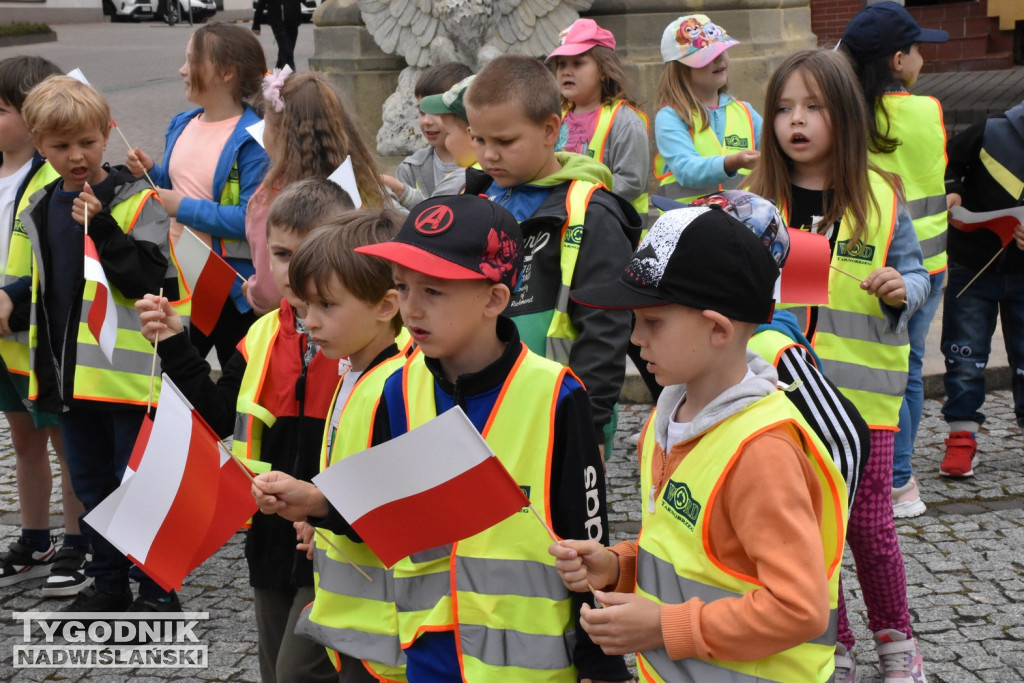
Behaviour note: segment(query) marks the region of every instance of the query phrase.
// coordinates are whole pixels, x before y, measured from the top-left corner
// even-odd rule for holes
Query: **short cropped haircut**
[[[470,85],[465,97],[466,105],[476,108],[502,105],[515,107],[528,119],[539,126],[552,116],[561,117],[561,97],[559,88],[553,74],[536,58],[516,55],[505,55],[494,59],[478,73]]]
[[[472,74],[472,70],[464,64],[452,61],[443,63],[425,70],[416,82],[413,95],[417,98],[444,93],[454,85]]]
[[[92,87],[68,76],[51,76],[32,89],[25,99],[22,109],[22,114],[30,134],[35,140],[46,134],[70,134],[90,128],[97,128],[105,134],[109,133],[111,122],[110,110],[107,101]]]
[[[405,217],[394,208],[376,209],[364,208],[341,215],[315,230],[306,237],[292,256],[289,266],[289,283],[296,295],[303,300],[309,300],[312,294],[325,292],[332,275],[336,275],[345,289],[362,301],[371,305],[379,303],[388,291],[395,287],[391,264],[381,259],[355,252],[357,247],[386,242],[396,235]],[[392,329],[397,334],[402,326],[401,316],[397,314],[392,321]]]
[[[50,76],[63,74],[59,67],[51,61],[41,57],[23,55],[3,59],[0,63],[0,99],[12,106],[21,113],[25,98],[32,88]]]
[[[347,192],[334,182],[320,178],[310,178],[289,184],[272,202],[267,218],[266,230],[269,235],[271,226],[301,236],[305,235],[340,213],[354,209],[353,201]]]

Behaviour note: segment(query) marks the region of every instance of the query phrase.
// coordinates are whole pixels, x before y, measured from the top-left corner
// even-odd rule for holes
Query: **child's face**
[[[489,299],[490,281],[472,280],[444,280],[425,275],[395,264],[393,270],[401,315],[406,327],[426,356],[439,359],[458,359],[485,345],[480,340],[486,334],[493,336],[493,324],[488,328],[485,324],[484,310]]]
[[[0,153],[10,153],[32,148],[32,142],[23,118],[18,110],[4,99],[0,98]]]
[[[730,59],[727,51],[722,53],[714,60],[702,68],[694,68],[690,70],[690,85],[696,94],[705,93],[714,93],[719,91],[727,85]]]
[[[333,359],[349,357],[354,367],[361,368],[366,366],[354,358],[373,341],[379,332],[379,305],[371,305],[358,298],[347,289],[336,274],[332,274],[325,290],[311,294],[306,306],[305,324],[312,338],[326,357]]]
[[[468,167],[476,163],[476,148],[466,122],[457,116],[450,114],[443,114],[436,117],[442,122],[444,134],[443,144],[459,166]]]
[[[574,103],[579,107],[589,107],[599,105],[601,100],[602,71],[595,58],[588,52],[583,54],[572,56],[560,56],[556,58],[555,76],[559,86],[562,97]]]
[[[636,319],[631,341],[641,348],[641,358],[646,361],[648,370],[654,375],[659,385],[665,386],[692,382],[710,367],[715,366],[711,359],[710,330],[711,324],[698,309],[680,305],[671,304],[650,308],[638,309],[634,311]]]
[[[787,78],[783,85],[774,115],[773,128],[782,152],[805,171],[816,171],[826,168],[831,161],[833,137],[829,116],[818,85],[811,75],[803,71],[796,71]]]
[[[560,117],[554,114],[541,124],[530,121],[517,106],[485,106],[480,108],[467,107],[471,132],[476,149],[477,160],[483,169],[502,188],[518,186],[551,174],[560,168],[553,152],[561,124]]]
[[[179,73],[184,80],[186,97],[192,102],[201,106],[203,105],[203,97],[215,84],[216,70],[209,58],[203,58],[193,65],[193,41],[191,37],[186,48],[186,55],[183,65],[179,68]],[[192,81],[194,76],[201,87],[193,89]]]
[[[268,230],[268,245],[271,273],[275,284],[279,292],[293,307],[301,309],[304,304],[298,298],[290,287],[288,272],[291,257],[302,241],[302,237],[296,232],[284,229],[280,226],[271,224]]]
[[[445,142],[445,130],[440,116],[436,114],[428,114],[419,109],[418,121],[420,130],[424,137],[431,146],[436,149],[443,147]],[[421,98],[417,98],[417,107],[419,104]]]
[[[64,189],[68,191],[81,191],[85,183],[95,184],[106,178],[107,174],[102,165],[104,151],[110,131],[94,127],[88,127],[68,133],[45,133],[36,140],[36,147],[39,153],[46,158],[63,179]]]
[[[899,73],[896,74],[897,78],[908,88],[915,83],[921,71],[924,61],[919,49],[919,45],[915,42],[906,53],[902,53],[901,66]]]

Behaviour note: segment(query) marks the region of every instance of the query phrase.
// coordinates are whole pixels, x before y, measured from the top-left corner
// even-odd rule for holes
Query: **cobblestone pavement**
[[[990,392],[985,409],[990,417],[979,437],[980,464],[973,480],[952,481],[937,476],[945,432],[937,401],[926,401],[915,466],[928,513],[898,525],[906,563],[912,615],[931,683],[998,683],[1024,680],[1024,580],[1020,577],[1024,559],[1024,477],[1020,465],[1024,441],[1015,423],[1010,392]],[[21,625],[10,617],[13,611],[58,610],[67,600],[40,598],[41,578],[0,589],[0,680],[39,681],[201,680],[206,681],[259,681],[253,609],[239,534],[187,579],[181,597],[186,610],[209,613],[210,620],[195,632],[209,647],[209,668],[200,670],[146,669],[134,670],[12,669],[12,647],[21,641]],[[622,405],[614,456],[608,465],[610,518],[614,541],[634,537],[639,527],[640,504],[633,439],[649,415],[649,405]],[[0,420],[0,532],[4,546],[18,528],[14,462],[7,425]],[[856,649],[864,683],[880,680],[850,555],[843,564],[853,596],[847,601],[854,630],[861,644]],[[59,527],[60,502],[55,495],[50,504],[55,528]]]

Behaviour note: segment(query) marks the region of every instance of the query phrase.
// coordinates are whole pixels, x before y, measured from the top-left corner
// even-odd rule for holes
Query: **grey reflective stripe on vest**
[[[295,633],[307,637],[316,642],[355,658],[376,662],[392,666],[405,666],[405,656],[397,637],[354,630],[330,627],[312,622],[309,618],[311,607],[307,606],[302,612],[295,626]]]
[[[909,343],[909,336],[905,328],[899,332],[895,332],[890,329],[886,319],[862,313],[838,310],[820,306],[818,313],[817,332],[834,334],[845,339],[850,339],[890,345],[901,345]]]
[[[394,576],[395,592],[395,604],[398,612],[410,612],[428,610],[434,607],[445,596],[450,595],[450,572],[446,571],[405,577]]]
[[[113,369],[122,372],[149,377],[153,354],[129,350],[115,347],[113,355]],[[107,359],[98,345],[88,344],[78,344],[76,359],[76,365],[86,367],[102,369],[111,369],[111,364]]]
[[[510,595],[561,600],[568,598],[569,594],[554,567],[540,562],[532,561],[505,559],[469,558],[456,556],[456,590],[483,595]]]
[[[947,233],[945,230],[940,233],[924,240],[920,241],[920,245],[922,250],[923,260],[939,255],[946,250],[947,242]]]
[[[381,567],[359,565],[360,569],[370,576],[373,582],[369,582],[362,576],[346,561],[340,561],[329,557],[326,550],[318,546],[315,550],[314,567],[319,574],[318,589],[338,595],[352,596],[368,600],[390,603],[395,601],[394,583],[389,579],[389,571]]]
[[[545,357],[562,365],[568,365],[571,349],[573,344],[573,340],[559,337],[546,337]]]
[[[947,210],[946,198],[945,195],[933,195],[912,200],[907,202],[908,209],[912,220],[914,220],[939,214],[944,214]]]
[[[555,306],[556,311],[567,312],[570,299],[570,287],[560,283]]]
[[[488,665],[496,667],[517,667],[536,670],[556,670],[570,668],[573,664],[572,654],[575,644],[575,632],[571,630],[560,636],[550,636],[526,633],[512,630],[493,629],[480,625],[459,625],[460,644],[463,654],[474,657]]]
[[[252,261],[252,254],[250,246],[246,240],[222,239],[221,243],[225,258],[232,258]]]
[[[446,544],[424,550],[409,556],[409,559],[417,563],[424,563],[450,556],[452,549],[452,544]]]
[[[672,660],[663,647],[656,650],[644,651],[643,656],[662,678],[669,683],[777,683],[766,679],[730,670],[696,658],[690,658],[679,660]]]
[[[870,392],[890,396],[903,396],[906,390],[908,371],[896,371],[871,368],[860,364],[826,359],[822,358],[822,373],[840,388]]]
[[[234,427],[233,438],[235,441],[244,442],[247,440],[248,432],[248,421],[250,416],[246,413],[240,412],[236,412]]]

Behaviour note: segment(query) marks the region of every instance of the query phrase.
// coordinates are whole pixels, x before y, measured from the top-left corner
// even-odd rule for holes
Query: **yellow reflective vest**
[[[850,231],[853,219],[849,212],[842,217],[831,263],[856,277],[851,278],[832,269],[829,276],[829,305],[817,307],[817,324],[812,336],[808,334],[809,307],[791,308],[821,361],[821,370],[856,407],[872,430],[896,430],[898,415],[905,391],[909,367],[909,337],[907,329],[897,332],[891,330],[882,310],[880,300],[861,289],[859,283],[875,270],[885,265],[896,222],[897,197],[891,186],[880,176],[872,172],[870,176],[871,190],[878,203],[877,213],[869,204],[868,228],[858,244],[852,241]]]
[[[296,632],[326,646],[336,665],[341,665],[334,652],[340,652],[360,660],[379,680],[405,682],[405,656],[399,640],[393,575],[367,546],[322,529],[329,542],[318,535],[314,536],[314,602],[302,611]],[[386,379],[405,364],[405,355],[401,352],[370,369],[357,380],[343,406],[332,403],[321,449],[321,468],[371,447],[373,422]],[[373,579],[370,583],[349,563],[354,563]]]
[[[707,537],[717,493],[726,478],[732,462],[753,437],[786,423],[794,425],[802,438],[800,444],[815,470],[822,492],[822,524],[820,530],[829,585],[830,620],[827,630],[818,638],[762,659],[748,662],[696,659],[671,660],[665,648],[638,653],[637,663],[641,681],[719,683],[757,683],[765,681],[823,683],[831,680],[834,668],[839,580],[847,516],[846,485],[827,451],[782,392],[775,392],[722,421],[702,436],[695,447],[670,474],[658,499],[653,498],[652,458],[658,457],[653,418],[649,421],[643,441],[640,463],[641,492],[651,492],[650,504],[644,503],[637,561],[636,594],[660,604],[680,604],[696,597],[704,602],[739,597],[764,586],[756,579],[730,571],[708,551]]]
[[[941,104],[932,97],[914,96],[904,92],[881,95],[888,117],[888,125],[880,110],[876,108],[877,123],[882,133],[900,141],[899,146],[889,154],[869,153],[871,161],[884,170],[894,173],[901,178],[904,194],[922,250],[925,267],[932,275],[943,271],[947,268],[946,250],[947,212],[944,174],[946,166],[946,140]]]
[[[604,164],[604,155],[609,134],[616,117],[623,106],[633,110],[638,115],[645,125],[645,129],[649,131],[649,119],[645,113],[624,100],[620,99],[611,104],[606,104],[601,107],[595,127],[595,130],[585,154]],[[649,210],[648,193],[644,192],[630,203],[641,216],[645,216]],[[614,192],[615,188],[609,188]]]
[[[747,150],[757,149],[757,141],[751,112],[743,102],[733,99],[725,106],[726,120],[723,142],[720,142],[711,127],[695,130],[700,120],[699,114],[695,109],[691,114],[691,119],[694,123],[690,127],[695,149],[703,157],[724,156]],[[688,186],[681,184],[666,165],[660,152],[654,156],[654,173],[661,187],[663,196],[688,204],[697,198],[710,193],[739,187],[750,173],[749,169],[741,169],[732,177],[727,179],[717,186],[705,187]]]
[[[551,541],[541,525],[526,508],[479,534],[451,545],[432,549],[398,562],[394,569],[400,636],[406,648],[423,632],[454,630],[463,679],[471,683],[482,681],[551,682],[575,683],[578,674],[571,656],[574,648],[574,619],[569,591],[563,586],[547,548]],[[554,414],[566,369],[531,352],[523,344],[517,362],[501,390],[482,435],[529,498],[541,517],[551,524],[548,493],[554,437]],[[417,349],[403,369],[403,385],[409,430],[435,418],[434,379]]]
[[[145,406],[149,403],[153,347],[141,332],[141,324],[132,299],[126,297],[112,284],[110,288],[117,320],[117,333],[112,364],[104,355],[88,326],[88,315],[96,293],[95,282],[85,281],[77,328],[73,323],[69,331],[75,331],[76,353],[74,367],[58,366],[64,372],[74,372],[71,397],[63,396],[65,402],[70,399]],[[157,194],[143,181],[137,181],[127,188],[119,190],[109,212],[125,234],[131,233],[134,238],[158,244],[169,258],[167,226],[165,222],[139,220],[151,200],[160,203]],[[32,308],[29,331],[30,358],[29,401],[38,399],[38,381],[35,356],[38,352],[38,312],[41,305],[42,283],[47,281],[40,267],[39,235],[45,228],[34,223],[31,204],[20,216],[33,245],[32,276]],[[158,376],[154,382],[153,399],[155,405],[159,395],[160,381]],[[174,262],[169,261],[166,278],[176,274]],[[63,392],[63,380],[58,377]],[[134,192],[130,190],[146,186]]]
[[[12,224],[7,263],[5,265],[1,285],[6,286],[26,276],[30,276],[32,271],[32,253],[31,242],[20,218],[21,212],[27,208],[31,196],[60,177],[49,163],[45,162],[36,171],[27,184],[16,207]],[[29,346],[29,331],[25,330],[0,338],[0,355],[8,371],[12,373],[27,376],[30,371]]]

